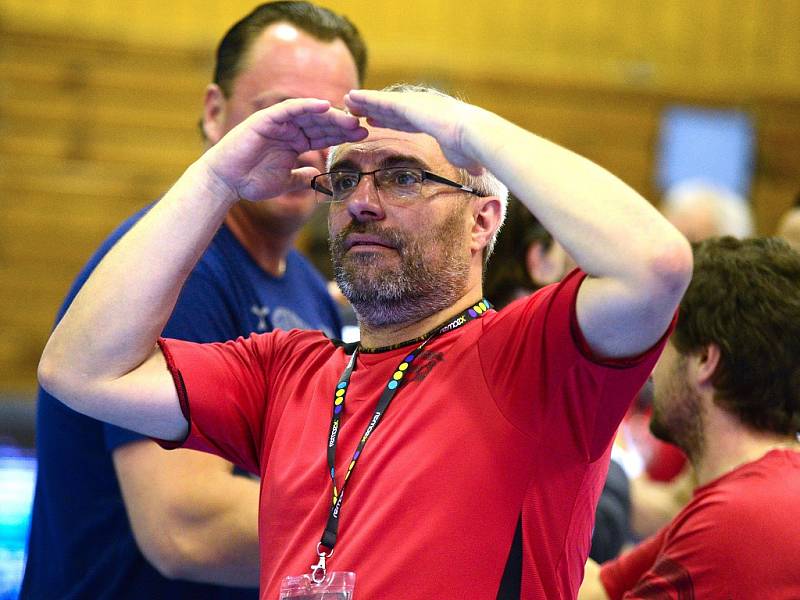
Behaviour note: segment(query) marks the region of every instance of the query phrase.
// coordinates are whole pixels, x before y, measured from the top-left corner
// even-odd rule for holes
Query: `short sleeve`
[[[755,597],[764,582],[753,585],[751,578],[770,571],[769,561],[781,560],[770,556],[773,550],[759,545],[759,514],[741,514],[729,503],[711,496],[680,514],[674,521],[654,562],[622,598],[628,600],[652,598],[655,589],[662,593],[660,597],[678,600],[689,597],[700,598],[730,597],[735,592],[746,598]],[[763,598],[771,597],[764,593]]]
[[[264,370],[275,333],[268,333],[223,343],[200,344],[172,339],[162,339],[159,343],[176,386],[182,409],[190,425],[188,437],[181,445],[159,442],[165,449],[180,446],[216,454],[250,472],[258,473],[265,415],[269,399]]]
[[[640,579],[653,565],[664,543],[665,529],[642,542],[630,551],[615,559],[602,564],[600,571],[600,579],[610,600],[620,600],[628,590],[632,589]]]
[[[593,355],[580,330],[575,309],[578,292],[586,274],[576,268],[559,283],[545,287],[529,297],[516,301],[498,313],[485,330],[486,334],[480,343],[481,360],[487,382],[501,411],[520,428],[555,448],[570,442],[573,450],[588,462],[596,461],[606,451],[627,408],[646,380],[663,348],[671,327],[653,347],[641,355],[620,360],[603,360]]]
[[[176,305],[170,318],[162,333],[164,337],[197,342],[222,342],[236,337],[237,328],[231,309],[225,305],[224,295],[218,286],[202,272],[195,269],[184,285]],[[105,423],[104,428],[105,446],[111,452],[123,445],[137,441],[149,439],[136,432]]]

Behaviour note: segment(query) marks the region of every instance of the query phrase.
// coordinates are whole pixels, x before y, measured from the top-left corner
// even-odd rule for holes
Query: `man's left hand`
[[[457,167],[464,168],[474,175],[480,175],[484,168],[467,145],[465,139],[465,127],[481,109],[449,97],[430,92],[389,92],[369,90],[353,90],[345,96],[345,106],[354,115],[367,118],[368,124],[375,127],[385,128],[412,133],[424,133],[430,135],[436,139],[449,162]]]

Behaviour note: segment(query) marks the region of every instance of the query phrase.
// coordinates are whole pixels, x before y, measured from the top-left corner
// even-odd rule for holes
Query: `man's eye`
[[[331,180],[333,191],[337,193],[346,192],[351,190],[357,187],[359,179],[358,174],[343,173],[339,173],[332,176]]]
[[[421,182],[421,177],[418,172],[411,170],[398,170],[393,172],[392,177],[392,181],[394,185],[405,187],[410,186],[415,186]]]

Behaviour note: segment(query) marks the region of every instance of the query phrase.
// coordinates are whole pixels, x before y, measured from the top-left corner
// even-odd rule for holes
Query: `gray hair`
[[[679,215],[698,217],[702,213],[710,214],[713,218],[714,231],[708,233],[713,236],[723,236],[728,235],[740,239],[751,237],[754,233],[754,221],[750,205],[746,199],[726,188],[702,179],[689,179],[677,183],[667,190],[662,201],[662,211],[670,221]]]
[[[506,217],[508,202],[508,188],[486,168],[481,175],[472,175],[464,168],[457,168],[460,183],[473,189],[481,196],[493,196],[499,199],[501,206],[500,218],[498,226],[484,252],[484,265],[495,248],[498,236]],[[464,102],[460,97],[450,95],[434,87],[422,84],[396,83],[385,87],[381,91],[401,93],[428,93]],[[332,148],[328,156],[327,166],[329,170],[339,146]]]

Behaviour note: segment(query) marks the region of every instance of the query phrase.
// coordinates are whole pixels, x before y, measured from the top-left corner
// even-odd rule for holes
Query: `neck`
[[[744,464],[757,460],[773,449],[784,448],[800,451],[800,446],[796,437],[765,432],[758,432],[746,427],[734,416],[714,406],[706,424],[704,435],[706,442],[701,456],[691,458],[696,472],[698,486],[704,485]]]
[[[267,229],[264,225],[255,221],[237,204],[229,212],[225,220],[225,224],[260,268],[274,276],[282,276],[286,267],[286,258],[294,243],[297,232],[289,233],[282,233],[274,228]]]
[[[471,286],[457,301],[445,308],[413,322],[396,324],[379,327],[371,327],[364,322],[360,323],[361,346],[368,349],[377,348],[399,344],[423,336],[441,324],[472,306],[483,298],[481,284],[479,283],[475,286]]]

